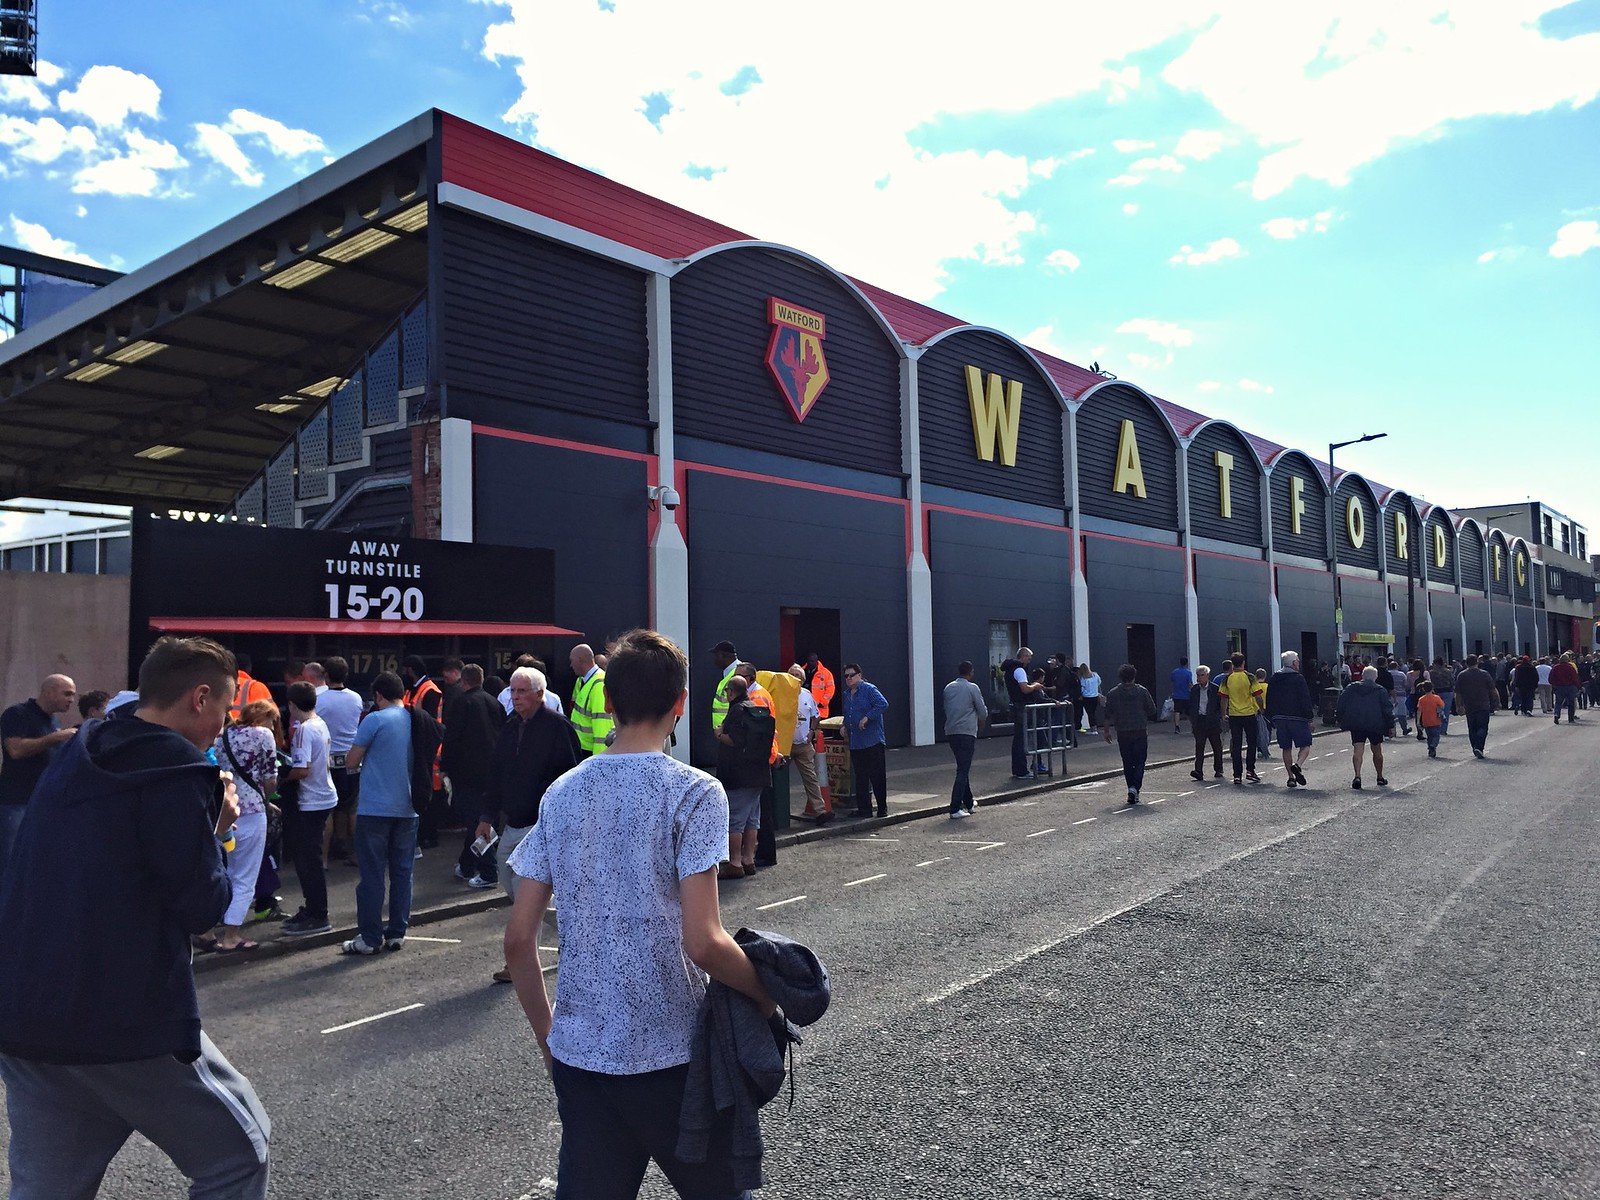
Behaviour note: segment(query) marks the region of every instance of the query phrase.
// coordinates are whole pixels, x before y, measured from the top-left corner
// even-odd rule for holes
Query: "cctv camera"
[[[659,504],[669,510],[674,510],[679,507],[681,500],[679,494],[673,487],[657,485],[647,488],[647,495],[652,507]]]

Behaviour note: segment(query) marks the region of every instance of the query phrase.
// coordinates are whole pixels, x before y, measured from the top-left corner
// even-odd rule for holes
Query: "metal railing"
[[[1069,703],[1040,703],[1025,706],[1023,710],[1024,747],[1030,770],[1036,774],[1066,774],[1066,753],[1076,747],[1077,731],[1073,723],[1074,706]]]

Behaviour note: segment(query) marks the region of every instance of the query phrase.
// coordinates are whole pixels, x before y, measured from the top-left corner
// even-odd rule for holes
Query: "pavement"
[[[803,814],[806,797],[797,777],[792,780],[790,825],[777,839],[780,850],[812,841],[860,834],[911,820],[947,816],[954,769],[952,754],[946,745],[894,749],[887,754],[888,816],[859,819],[845,815],[853,810],[853,799],[834,797],[840,817],[822,826]],[[1054,773],[1020,781],[1011,776],[1010,735],[979,739],[971,773],[972,788],[980,806],[993,806],[1060,788],[1122,778],[1119,751],[1098,736],[1081,735],[1078,747],[1058,750],[1044,767]],[[419,928],[438,921],[507,906],[510,900],[500,888],[474,890],[453,874],[465,832],[442,834],[439,848],[424,851],[414,870],[412,924]],[[355,936],[355,890],[358,874],[355,866],[333,861],[327,871],[331,932],[306,937],[284,938],[277,923],[250,925],[245,936],[260,943],[260,949],[242,954],[201,954],[195,963],[198,974],[251,960],[336,945]],[[1186,724],[1181,734],[1173,734],[1168,724],[1151,725],[1149,762],[1152,768],[1192,762],[1193,740]],[[294,868],[282,867],[282,909],[293,914],[302,900]]]
[[[1388,747],[1388,788],[1351,792],[1345,739],[1318,741],[1305,789],[1287,789],[1277,768],[1258,786],[1196,784],[1179,768],[1154,772],[1138,809],[1109,781],[1061,787],[981,810],[972,821],[922,820],[830,838],[783,856],[778,867],[721,889],[725,922],[779,929],[810,944],[830,966],[835,1003],[797,1053],[798,1101],[764,1110],[769,1200],[994,1197],[1242,1197],[1575,1198],[1600,1196],[1600,1022],[1592,984],[1600,970],[1600,870],[1596,864],[1600,720],[1571,727],[1497,715],[1487,761],[1474,761],[1459,733],[1431,761],[1414,741]],[[328,952],[259,961],[200,979],[208,1032],[253,1081],[274,1119],[275,1197],[520,1200],[552,1195],[560,1128],[549,1083],[511,989],[491,985],[504,914],[480,911],[433,923],[398,953],[353,961]],[[128,1200],[181,1194],[177,1172],[136,1137],[113,1164],[102,1194]],[[654,1200],[671,1194],[653,1168],[641,1194]]]

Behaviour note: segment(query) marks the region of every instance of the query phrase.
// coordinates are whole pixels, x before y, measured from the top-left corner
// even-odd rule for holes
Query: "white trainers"
[[[355,955],[370,956],[376,954],[379,948],[366,943],[364,939],[359,936],[341,944],[341,953],[347,955]]]
[[[958,809],[950,813],[950,819],[954,820],[965,819],[971,815],[964,809]]]
[[[481,890],[494,888],[498,886],[497,882],[488,880],[481,876],[481,874],[476,874],[466,881],[468,887],[477,890]]]

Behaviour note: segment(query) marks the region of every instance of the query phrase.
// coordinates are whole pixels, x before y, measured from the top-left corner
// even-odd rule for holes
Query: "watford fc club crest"
[[[829,372],[822,345],[825,335],[825,317],[772,296],[769,300],[769,320],[773,327],[766,354],[765,362],[797,421],[804,421],[829,381]]]

